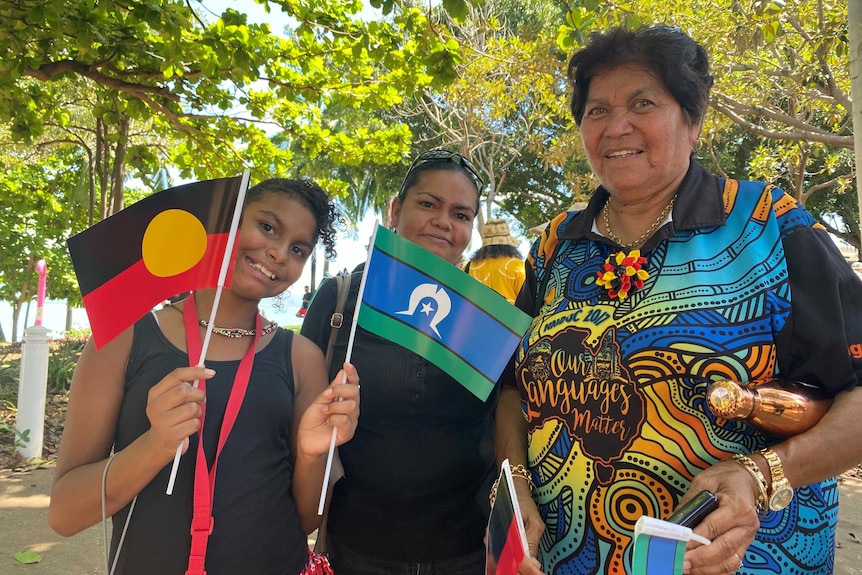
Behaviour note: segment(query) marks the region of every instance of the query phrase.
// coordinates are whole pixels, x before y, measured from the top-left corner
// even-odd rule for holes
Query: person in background
[[[572,109],[590,165],[601,183],[584,209],[557,215],[529,251],[527,278],[516,305],[535,317],[505,375],[497,412],[498,458],[528,467],[537,492],[534,499],[527,478],[514,478],[533,558],[521,565],[521,573],[632,573],[633,528],[641,515],[664,518],[703,489],[715,493],[719,505],[693,531],[713,541],[711,545],[689,544],[682,566],[685,574],[831,574],[839,503],[835,476],[862,462],[862,389],[862,289],[825,229],[787,193],[766,183],[723,179],[710,174],[694,158],[712,83],[706,51],[677,27],[651,26],[632,31],[620,28],[591,35],[587,46],[572,56],[568,66]],[[743,421],[720,419],[706,408],[705,393],[712,380],[729,379],[754,385],[780,378],[809,384],[834,401],[825,416],[812,429],[784,439]]]
[[[103,499],[114,524],[110,556],[119,555],[115,573],[181,575],[189,564],[196,453],[204,404],[207,410],[202,431],[205,457],[216,477],[205,565],[208,575],[247,573],[280,575],[304,573],[309,555],[306,536],[320,524],[317,508],[333,428],[339,445],[352,437],[359,413],[358,373],[346,362],[341,367],[350,385],[342,385],[342,371],[328,387],[323,355],[313,343],[260,317],[259,301],[288,289],[297,279],[319,239],[325,244],[329,257],[334,256],[334,220],[337,213],[322,189],[308,180],[269,179],[249,189],[237,241],[237,254],[232,286],[221,293],[205,367],[190,367],[189,347],[199,347],[213,303],[216,290],[198,290],[182,301],[149,314],[97,351],[91,340],[85,347],[73,377],[64,432],[59,449],[48,515],[49,524],[58,533],[69,537],[101,521]],[[242,388],[242,378],[248,382],[236,418],[224,444],[219,446],[222,423],[233,387]],[[177,446],[184,447],[172,496],[165,493]],[[206,382],[206,392],[189,384],[197,379]],[[127,532],[122,526],[131,514]]]
[[[519,242],[510,233],[508,223],[500,218],[487,221],[482,230],[482,245],[463,268],[466,273],[490,287],[513,304],[524,281],[525,275],[523,258],[517,249]]]
[[[493,412],[497,396],[496,390],[484,403],[437,366],[405,348],[357,327],[351,359],[363,376],[362,414],[354,439],[339,450],[345,474],[335,485],[328,517],[327,546],[333,569],[338,575],[433,573],[452,575],[483,575],[485,558],[483,538],[489,512],[488,494],[496,474],[493,440]],[[455,265],[468,245],[479,206],[482,183],[476,168],[460,154],[444,150],[432,150],[419,155],[410,166],[397,197],[390,204],[389,216],[396,233]],[[336,305],[336,281],[322,283],[303,323],[302,332],[324,350],[330,336],[330,321]],[[352,325],[364,263],[353,271],[342,325]],[[335,366],[346,357],[350,329],[341,328],[333,348]]]
[[[311,300],[312,295],[310,289],[310,287],[306,285],[304,288],[304,292],[302,296],[301,304],[300,308],[297,312],[296,317],[305,317]]]
[[[861,280],[862,278],[862,262],[858,261],[851,263],[851,268],[856,274]]]

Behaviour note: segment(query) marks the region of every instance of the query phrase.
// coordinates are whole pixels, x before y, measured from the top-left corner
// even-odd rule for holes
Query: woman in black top
[[[485,572],[483,538],[489,509],[488,494],[495,473],[492,414],[497,395],[496,390],[484,403],[430,362],[398,345],[357,328],[351,359],[363,376],[362,415],[353,440],[339,450],[346,475],[335,485],[328,523],[328,549],[333,568],[338,575],[433,573],[452,575],[479,575]],[[435,149],[419,156],[410,168],[400,192],[390,205],[390,216],[397,233],[456,265],[470,240],[479,203],[480,180],[475,169],[461,155]],[[336,303],[336,281],[327,282],[319,288],[304,322],[302,332],[324,349],[329,336],[329,322]],[[354,314],[362,266],[353,271],[343,324],[350,327]],[[334,348],[333,366],[344,360],[350,329],[340,329]]]

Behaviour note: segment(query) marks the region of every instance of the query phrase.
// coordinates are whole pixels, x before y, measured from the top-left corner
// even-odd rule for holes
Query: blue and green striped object
[[[481,400],[486,400],[531,321],[529,317],[494,291],[434,254],[378,225],[365,271],[358,322],[362,328],[396,343],[427,359],[445,371]]]

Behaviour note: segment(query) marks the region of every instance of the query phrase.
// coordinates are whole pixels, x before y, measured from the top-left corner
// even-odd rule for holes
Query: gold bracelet
[[[489,499],[491,508],[493,508],[495,501],[496,496],[499,483],[499,476],[492,485],[489,495]]]
[[[536,494],[537,490],[530,473],[524,465],[516,465],[510,467],[513,478],[516,477],[526,480],[530,489],[531,494]],[[494,504],[499,483],[500,477],[497,477],[492,485],[489,495],[489,500],[492,508]]]
[[[537,489],[533,481],[531,473],[526,468],[524,465],[516,465],[510,467],[513,478],[518,477],[526,480],[530,489],[531,494],[537,493]]]
[[[767,510],[766,506],[767,500],[767,488],[766,479],[756,463],[747,456],[740,454],[733,454],[733,460],[747,471],[755,481],[759,492],[756,496],[756,506],[758,513],[758,518],[762,518]]]

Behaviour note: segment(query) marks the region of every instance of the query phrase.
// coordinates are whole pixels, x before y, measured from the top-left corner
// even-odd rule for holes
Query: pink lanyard
[[[205,560],[208,540],[213,528],[212,505],[218,458],[236,420],[248,386],[256,349],[262,327],[261,315],[257,313],[255,333],[252,344],[241,360],[233,384],[228,400],[211,471],[208,470],[204,449],[203,432],[205,419],[206,403],[202,404],[201,425],[199,432],[194,479],[194,492],[193,515],[191,526],[191,541],[189,561],[186,575],[205,575]],[[201,356],[202,346],[193,292],[183,306],[184,319],[188,353],[190,366],[196,366]],[[199,380],[199,388],[206,390],[205,380]]]

